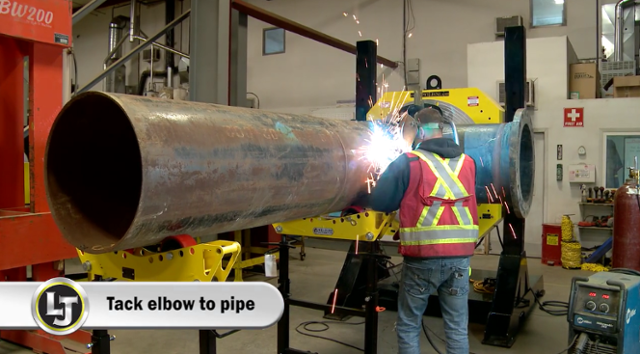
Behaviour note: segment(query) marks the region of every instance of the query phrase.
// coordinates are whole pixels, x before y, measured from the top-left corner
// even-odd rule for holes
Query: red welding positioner
[[[0,98],[0,214],[0,281],[27,281],[27,266],[31,266],[31,281],[44,281],[64,275],[64,260],[77,257],[76,249],[64,240],[49,211],[44,184],[44,158],[46,142],[53,122],[63,105],[63,50],[71,45],[72,31],[72,2],[68,0],[0,0]],[[70,349],[83,353],[92,336],[86,331],[79,331],[67,336],[52,336],[40,330],[2,330],[0,334],[1,339],[31,348],[37,353],[64,354]],[[25,129],[25,112],[28,112],[28,129]],[[25,168],[25,153],[28,157],[28,169]],[[25,80],[25,70],[28,66],[28,80]],[[30,86],[26,91],[25,82]],[[24,96],[28,91],[28,100]]]

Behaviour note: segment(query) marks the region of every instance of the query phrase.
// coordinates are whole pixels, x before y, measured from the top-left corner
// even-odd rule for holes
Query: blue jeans
[[[420,354],[420,338],[422,334],[422,325],[423,315],[426,309],[429,296],[437,290],[443,317],[447,354],[469,354],[468,331],[468,302],[470,257],[417,259],[405,258],[403,264],[402,278],[400,282],[396,331],[398,338],[399,354]]]

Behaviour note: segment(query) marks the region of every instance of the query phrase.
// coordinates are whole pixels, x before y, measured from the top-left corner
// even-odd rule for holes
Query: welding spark
[[[493,184],[494,183],[490,183],[492,189],[496,198],[499,198],[498,193],[497,193],[495,188]]]
[[[488,199],[490,203],[493,203],[493,199],[490,192],[488,187],[486,186],[485,185],[485,189],[487,193]]]
[[[356,23],[359,24],[360,24],[359,20],[356,20]]]
[[[357,20],[357,19],[356,15],[353,15],[353,19],[356,20]]]
[[[508,214],[510,214],[510,211],[508,205],[506,201],[504,201],[504,204],[506,208]]]
[[[331,314],[333,314],[335,310],[337,299],[338,289],[335,289],[334,292],[333,300],[331,310]]]
[[[509,223],[509,225],[512,235],[514,239],[517,239],[517,237],[514,229],[512,225],[512,224]]]
[[[359,241],[359,237],[357,237],[355,243],[355,254],[358,255],[358,249]]]
[[[346,17],[348,16],[348,13],[344,12],[343,11],[343,16]]]
[[[370,123],[370,138],[366,140],[366,144],[361,147],[362,157],[369,162],[369,175],[366,181],[369,193],[376,184],[378,178],[395,159],[403,153],[411,151],[411,146],[403,139],[402,128],[400,125],[400,116],[394,115],[387,119],[374,121]]]
[[[484,166],[484,165],[482,157],[480,157],[481,165],[483,168]]]
[[[411,38],[412,37],[412,33],[409,33],[408,36],[408,38]]]
[[[362,37],[362,35],[361,31],[358,31],[359,36]]]
[[[502,192],[504,197],[506,198],[506,194],[503,186],[502,188]]]

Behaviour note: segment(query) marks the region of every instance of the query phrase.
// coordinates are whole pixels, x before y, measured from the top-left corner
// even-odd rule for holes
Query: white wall
[[[544,197],[545,211],[542,220],[527,220],[532,223],[559,223],[563,214],[575,214],[571,217],[575,222],[580,221],[580,209],[578,203],[582,197],[578,184],[568,182],[568,165],[584,163],[596,165],[596,181],[594,185],[603,186],[605,178],[604,161],[605,147],[603,141],[605,132],[615,132],[619,131],[634,132],[640,131],[640,126],[637,122],[637,113],[640,109],[640,99],[632,98],[567,100],[569,62],[575,61],[571,44],[566,37],[550,37],[527,40],[527,76],[536,79],[536,106],[533,119],[534,130],[545,133],[545,181],[535,180],[536,184],[545,183]],[[482,88],[492,98],[496,99],[495,81],[504,79],[503,58],[504,48],[495,43],[480,43],[469,45],[468,62],[469,86]],[[563,127],[564,108],[584,108],[584,128],[567,128]],[[582,240],[588,246],[602,243],[610,235],[606,233],[592,233]],[[563,181],[556,181],[556,164],[563,164],[564,174]],[[563,160],[557,161],[555,153],[557,145],[563,145]],[[587,152],[586,156],[580,157],[577,151],[580,146],[584,146]],[[531,242],[539,240],[536,235],[532,235]]]
[[[336,100],[353,98],[355,58],[349,55],[292,34],[287,33],[287,53],[261,57],[261,29],[271,26],[257,21],[250,21],[249,89],[261,96],[264,108],[335,104]],[[446,87],[461,87],[467,85],[466,44],[494,41],[495,18],[501,16],[522,15],[529,24],[529,0],[421,0],[412,2],[416,21],[412,37],[408,39],[407,58],[421,58],[422,82],[431,74],[438,74]],[[251,0],[256,5],[351,43],[364,39],[379,39],[379,54],[393,60],[402,60],[402,1],[392,0],[350,0],[298,1],[286,0],[273,1]],[[596,9],[596,0],[567,0],[567,26],[528,29],[528,38],[568,35],[579,58],[592,58],[596,56],[596,16],[600,13]],[[344,18],[342,12],[356,13],[361,25],[356,24],[351,17]],[[390,90],[399,90],[402,86],[399,80],[393,80]],[[288,87],[283,85],[274,90],[273,80],[288,82]],[[539,48],[550,53],[554,54],[551,48]],[[599,0],[600,4],[615,1]],[[358,30],[362,31],[363,37],[358,36]]]
[[[567,36],[527,39],[527,77],[534,82],[536,106],[541,107],[550,102],[562,98],[569,98],[569,64],[577,61],[573,46]],[[504,42],[488,42],[486,43],[477,43],[468,45],[467,68],[468,73],[467,86],[478,88],[497,101],[497,80],[504,81]]]
[[[250,19],[249,31],[248,90],[259,95],[262,109],[275,109],[335,105],[337,100],[353,99],[355,88],[355,56],[287,32],[286,53],[262,57],[262,29],[271,25]],[[407,58],[421,58],[422,82],[428,75],[438,74],[446,87],[459,87],[467,85],[467,44],[494,41],[495,18],[501,16],[522,15],[529,24],[529,0],[415,0],[413,4],[415,27],[407,44]],[[379,54],[393,60],[402,60],[402,0],[280,0],[276,1],[248,0],[253,4],[350,43],[365,39],[379,40]],[[596,15],[596,0],[567,0],[567,26],[528,29],[528,38],[568,35],[579,58],[596,57]],[[107,48],[107,33],[111,9],[100,9],[101,15],[92,15],[74,27],[74,45],[78,61],[79,81],[82,85],[100,73]],[[162,26],[164,21],[164,6],[159,4],[143,8],[141,22],[143,31],[150,35]],[[391,75],[388,71],[384,74],[392,90],[402,90],[401,75]],[[185,43],[175,45],[187,51],[188,20],[183,24]],[[187,1],[177,1],[177,11],[188,8],[191,3]],[[127,14],[128,7],[117,9],[116,14]],[[356,24],[350,14],[356,14],[361,24]],[[616,0],[599,0],[600,5]],[[179,26],[175,38],[180,38]],[[349,13],[349,17],[344,17],[343,12]]]

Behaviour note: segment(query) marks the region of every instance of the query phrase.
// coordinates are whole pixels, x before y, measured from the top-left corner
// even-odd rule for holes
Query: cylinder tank
[[[638,188],[637,177],[632,174],[633,178],[628,178],[625,183],[616,191],[614,199],[613,242],[612,264],[614,268],[628,268],[640,271],[640,194]]]

